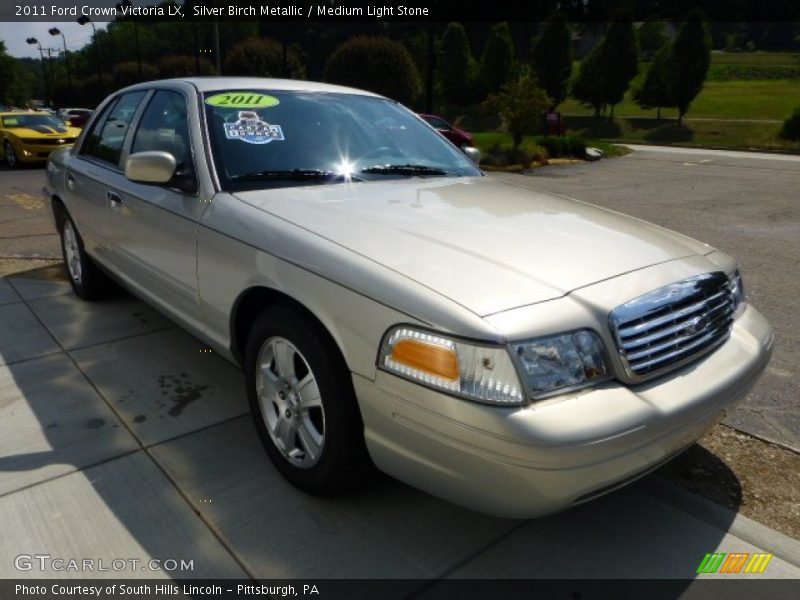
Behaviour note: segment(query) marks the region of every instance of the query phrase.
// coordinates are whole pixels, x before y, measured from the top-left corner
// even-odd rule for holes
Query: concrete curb
[[[644,491],[693,516],[709,524],[724,530],[754,545],[764,549],[794,566],[800,567],[800,541],[794,539],[703,497],[690,492],[668,481],[654,476],[642,481],[640,485]]]

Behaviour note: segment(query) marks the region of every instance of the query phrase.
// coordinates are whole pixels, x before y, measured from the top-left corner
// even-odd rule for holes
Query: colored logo
[[[282,130],[280,126],[268,123],[262,120],[255,111],[239,111],[237,121],[232,123],[224,123],[225,138],[239,140],[247,143],[256,144],[265,144],[275,141],[281,141],[285,139]]]
[[[738,573],[757,574],[763,573],[774,555],[767,553],[707,553],[696,570],[697,574],[709,574],[713,573],[732,574]]]

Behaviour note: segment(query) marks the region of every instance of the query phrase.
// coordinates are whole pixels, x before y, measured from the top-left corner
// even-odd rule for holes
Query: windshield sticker
[[[278,99],[272,96],[247,92],[228,92],[220,94],[216,94],[205,99],[205,103],[212,106],[231,108],[266,108],[275,106],[280,103]]]
[[[253,144],[265,144],[275,141],[282,141],[285,139],[281,128],[279,125],[270,124],[260,119],[259,115],[254,111],[239,111],[237,121],[232,123],[226,123],[223,125],[226,138],[237,140]]]

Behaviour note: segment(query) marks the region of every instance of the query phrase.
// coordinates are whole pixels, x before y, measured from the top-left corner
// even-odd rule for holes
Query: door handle
[[[120,194],[114,191],[110,190],[108,190],[106,194],[108,200],[117,204],[122,203],[122,198]]]
[[[71,189],[72,189],[75,183],[75,177],[73,173],[69,172],[68,171],[66,176],[67,182],[67,186]]]

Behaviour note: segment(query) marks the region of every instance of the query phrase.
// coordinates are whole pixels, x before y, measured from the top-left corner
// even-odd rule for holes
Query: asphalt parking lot
[[[13,565],[18,554],[46,553],[56,557],[78,557],[194,560],[194,571],[179,574],[188,577],[321,578],[331,577],[425,579],[514,577],[691,578],[706,552],[773,552],[769,577],[800,578],[800,543],[750,520],[649,477],[617,493],[550,518],[522,522],[489,518],[448,504],[382,476],[355,495],[331,500],[307,497],[284,482],[264,457],[246,411],[240,372],[142,303],[123,294],[102,303],[83,303],[71,294],[60,265],[22,270],[0,281],[0,521],[5,535],[0,540],[0,577],[64,576],[56,572],[20,572]],[[632,214],[704,240],[740,258],[749,293],[778,329],[776,356],[769,372],[730,422],[791,447],[800,447],[796,376],[800,347],[794,303],[800,285],[796,276],[800,251],[800,211],[796,192],[800,187],[800,161],[642,150],[626,158],[542,170],[530,177],[504,175],[518,183],[562,193]],[[16,172],[0,171],[0,257],[59,255],[38,195],[44,172],[32,169]],[[127,577],[161,577],[171,573],[130,570]],[[404,596],[418,584],[398,585],[397,597]],[[117,573],[70,573],[70,577],[121,575]]]

